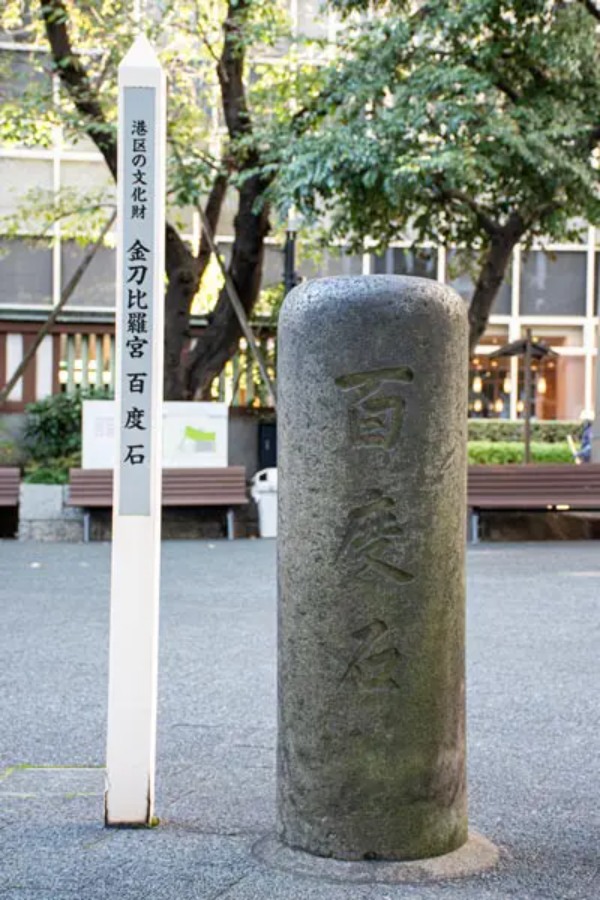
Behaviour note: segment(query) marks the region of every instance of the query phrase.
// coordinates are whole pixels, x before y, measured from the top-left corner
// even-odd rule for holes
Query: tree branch
[[[191,397],[206,393],[213,378],[235,351],[242,333],[239,321],[231,304],[230,291],[232,286],[244,314],[249,316],[259,294],[264,252],[264,240],[269,230],[269,207],[262,199],[270,180],[258,172],[260,158],[257,149],[249,142],[242,153],[236,153],[235,165],[238,171],[247,175],[238,186],[239,202],[235,222],[235,238],[226,277],[226,284],[221,291],[209,323],[186,360],[187,395]],[[248,141],[252,136],[252,124],[247,104],[243,79],[245,51],[243,30],[252,0],[229,0],[226,18],[223,25],[224,41],[217,69],[221,92],[221,98],[228,134],[232,145],[244,137]]]
[[[529,226],[518,211],[514,211],[509,217],[505,225],[498,229],[491,239],[484,255],[482,266],[469,307],[468,315],[470,330],[470,351],[473,352],[487,325],[492,308],[508,266],[513,250]]]
[[[595,4],[594,0],[581,0],[581,1],[589,13],[600,22],[600,8]]]
[[[501,228],[500,224],[492,218],[491,214],[485,210],[471,197],[464,192],[456,189],[445,188],[439,183],[437,189],[440,196],[447,200],[457,202],[469,208],[473,213],[477,219],[482,229],[491,237],[497,234]]]
[[[257,363],[263,381],[271,397],[274,409],[276,406],[276,396],[275,389],[268,374],[265,362],[257,344],[245,311],[235,286],[222,258],[215,241],[213,232],[204,210],[198,206],[203,225],[203,237],[206,241],[209,248],[209,253],[214,255],[223,276],[228,297],[238,319],[240,327],[248,343],[250,349]]]
[[[243,77],[244,61],[245,55],[244,51],[242,31],[250,5],[250,0],[229,0],[227,15],[223,26],[224,36],[223,48],[217,67],[217,72],[220,84],[224,116],[229,135],[232,140],[238,139],[251,132],[251,122],[246,101]]]
[[[196,205],[203,223],[207,221],[212,234],[216,233],[221,210],[226,194],[229,182],[229,174],[219,169],[216,173],[204,209],[202,209],[197,198]],[[196,260],[198,268],[198,282],[200,282],[210,258],[211,252],[211,240],[206,236],[204,226],[200,238]],[[183,160],[179,146],[176,141],[171,140],[171,144],[174,154],[182,168],[184,168]]]
[[[600,124],[592,129],[588,136],[588,145],[592,151],[600,140]]]
[[[40,0],[41,11],[55,69],[80,114],[86,122],[84,129],[96,145],[103,156],[115,181],[117,174],[117,146],[116,137],[107,120],[97,95],[92,86],[88,75],[79,58],[73,51],[68,30],[68,13],[62,0]]]
[[[226,195],[228,183],[228,176],[223,173],[217,175],[214,181],[204,209],[200,211],[202,220],[207,222],[212,234],[216,233],[221,209]],[[196,259],[198,263],[201,278],[210,259],[211,251],[211,247],[210,240],[206,233],[206,228],[203,227],[201,235]]]
[[[520,94],[509,84],[501,73],[496,68],[491,67],[489,71],[494,80],[493,82],[496,88],[514,103],[518,103],[521,99]],[[473,70],[482,74],[486,74],[486,69],[478,65],[476,56],[469,56],[465,61]]]

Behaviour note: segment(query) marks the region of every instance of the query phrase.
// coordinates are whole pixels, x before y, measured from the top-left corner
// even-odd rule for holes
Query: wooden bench
[[[245,469],[242,465],[223,468],[181,469],[163,469],[162,492],[162,507],[196,506],[227,507],[227,538],[234,539],[234,507],[248,504]],[[113,473],[111,469],[71,469],[69,475],[69,490],[68,505],[84,508],[84,541],[89,541],[91,509],[111,508],[113,503]]]
[[[469,512],[471,542],[477,543],[479,535],[479,514],[481,510],[536,511],[600,510],[600,464],[589,463],[580,465],[554,465],[534,464],[512,465],[470,465],[468,471],[467,505]]]
[[[18,468],[14,467],[4,467],[0,469],[0,507],[18,507],[19,503],[20,477],[20,472]]]

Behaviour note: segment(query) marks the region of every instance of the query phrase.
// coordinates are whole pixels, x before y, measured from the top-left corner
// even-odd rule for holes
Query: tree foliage
[[[335,59],[320,74],[319,89],[295,115],[295,140],[289,143],[275,184],[284,204],[293,203],[310,222],[327,218],[327,235],[357,248],[370,239],[380,247],[397,238],[479,248],[479,274],[470,307],[472,345],[481,336],[516,242],[530,243],[535,239],[577,239],[576,217],[600,223],[599,178],[595,149],[600,133],[600,85],[597,31],[586,3],[543,0],[448,0],[420,3],[332,0],[346,18]]]

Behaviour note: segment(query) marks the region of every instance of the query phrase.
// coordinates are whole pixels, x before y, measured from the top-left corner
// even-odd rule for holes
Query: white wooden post
[[[117,449],[114,478],[108,722],[107,735],[107,787],[105,797],[105,820],[107,825],[150,825],[153,819],[156,721],[161,509],[161,439],[163,383],[165,183],[166,130],[165,117],[166,93],[165,77],[153,48],[144,36],[139,36],[119,67],[118,246],[117,259],[117,358],[116,365]]]

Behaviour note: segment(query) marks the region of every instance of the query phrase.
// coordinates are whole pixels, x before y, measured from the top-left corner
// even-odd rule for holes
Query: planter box
[[[18,540],[32,540],[52,542],[73,541],[81,541],[83,537],[83,518],[82,511],[65,505],[68,489],[68,485],[47,485],[22,483],[20,489]]]

